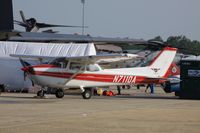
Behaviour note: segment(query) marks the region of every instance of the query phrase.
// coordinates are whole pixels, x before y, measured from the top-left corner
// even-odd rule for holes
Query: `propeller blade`
[[[24,14],[22,10],[20,10],[20,14],[23,22],[26,24],[27,24]]]
[[[88,28],[88,26],[83,26],[85,27],[81,26],[77,26],[67,25],[56,25],[52,24],[40,23],[36,23],[36,25],[40,28],[54,27],[66,27],[79,28]]]
[[[32,79],[30,79],[33,87],[35,86],[35,85]]]
[[[21,58],[19,59],[21,64],[22,64],[23,67],[26,67],[26,65],[22,59]]]
[[[25,61],[20,58],[21,59],[19,59],[21,64],[22,64],[23,67],[32,66],[27,62]]]
[[[25,82],[28,75],[27,72],[24,72],[24,80]],[[31,81],[32,86],[34,87],[35,84],[34,84],[33,80],[29,78]]]
[[[23,74],[24,78],[24,81],[26,81],[27,74],[24,70],[24,76]]]
[[[27,27],[28,26],[24,23],[16,20],[14,20],[14,24],[15,24],[19,25],[23,27]]]

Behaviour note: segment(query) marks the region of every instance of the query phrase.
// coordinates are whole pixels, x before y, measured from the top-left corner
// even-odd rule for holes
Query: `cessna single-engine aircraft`
[[[177,49],[170,47],[166,47],[155,57],[150,65],[145,67],[124,68],[112,69],[102,69],[97,63],[106,57],[107,59],[109,56],[93,56],[71,57],[57,58],[48,64],[46,64],[31,66],[26,62],[20,59],[23,66],[22,70],[27,73],[29,77],[34,83],[39,85],[43,87],[43,88],[48,87],[57,89],[56,94],[55,92],[56,97],[61,98],[64,96],[64,89],[71,88],[80,88],[82,92],[83,99],[90,99],[92,95],[92,88],[102,86],[109,86],[124,85],[148,83],[156,83],[160,81],[160,79],[166,79],[168,76],[167,72],[175,56]],[[23,58],[24,57],[29,57],[36,58],[33,56],[28,56],[12,55],[10,56]],[[39,97],[44,95],[44,89],[38,92]],[[110,56],[112,58],[115,56]]]

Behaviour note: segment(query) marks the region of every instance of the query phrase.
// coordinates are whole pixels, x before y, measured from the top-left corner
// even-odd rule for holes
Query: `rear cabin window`
[[[90,64],[92,65],[87,65],[86,67],[86,71],[91,71],[91,72],[95,71],[99,71],[100,70],[98,66],[94,64]]]

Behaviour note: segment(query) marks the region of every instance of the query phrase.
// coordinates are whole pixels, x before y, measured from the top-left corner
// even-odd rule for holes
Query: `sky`
[[[200,41],[200,0],[85,0],[85,20],[84,22],[86,26],[89,26],[89,28],[85,29],[85,34],[89,34],[92,36],[115,37],[126,37],[138,39],[144,39],[146,40],[151,39],[157,36],[161,36],[165,41],[169,36],[184,35],[192,40],[196,40]],[[82,5],[81,0],[13,0],[14,20],[21,20],[19,13],[19,10],[23,10],[26,18],[32,17],[36,18],[38,22],[50,23],[54,24],[75,25],[82,25]],[[60,32],[58,33],[82,33],[82,29],[78,28],[52,28],[55,30]],[[15,26],[15,29],[20,30],[25,30],[19,26]]]

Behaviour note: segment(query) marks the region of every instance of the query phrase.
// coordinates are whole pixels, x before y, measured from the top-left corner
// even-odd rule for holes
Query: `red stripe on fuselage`
[[[160,80],[156,79],[149,79],[145,77],[139,76],[134,76],[120,75],[113,75],[99,74],[95,74],[79,73],[81,74],[77,74],[73,79],[80,80],[90,81],[101,82],[120,83],[124,83],[137,84],[154,83],[156,83]],[[74,73],[70,73],[64,72],[66,73],[56,72],[49,72],[37,71],[33,71],[35,72],[30,74],[34,75],[50,77],[65,78],[70,78],[73,74]],[[129,80],[130,78],[131,76],[131,80]],[[117,77],[118,79],[115,78]]]
[[[30,74],[34,75],[47,76],[52,77],[65,78],[69,78],[74,74],[70,73],[66,73],[52,72],[48,72],[38,71],[34,71],[34,72]]]
[[[77,74],[73,79],[80,80],[88,80],[93,81],[108,82],[112,82],[115,75],[111,75],[97,74],[85,74],[79,73],[81,74]],[[37,71],[33,71],[35,72],[30,74],[35,75],[46,76],[50,77],[65,78],[69,78],[75,73],[69,73],[63,72],[65,73],[61,72],[63,73],[55,72],[47,72]]]
[[[58,66],[50,64],[41,64],[43,65],[38,65],[32,66],[35,68],[60,68]]]

